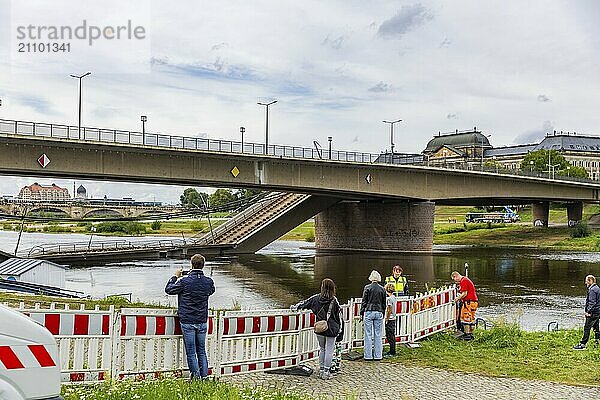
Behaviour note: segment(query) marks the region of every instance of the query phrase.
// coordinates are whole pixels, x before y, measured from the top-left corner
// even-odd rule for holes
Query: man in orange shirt
[[[460,310],[460,321],[463,327],[465,333],[461,338],[465,340],[472,340],[475,323],[475,314],[478,307],[478,299],[473,282],[468,277],[462,276],[459,272],[455,271],[450,274],[455,283],[459,284],[459,295],[454,301],[459,304]]]

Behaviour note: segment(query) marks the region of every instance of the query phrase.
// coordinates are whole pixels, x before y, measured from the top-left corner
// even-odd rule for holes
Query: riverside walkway
[[[419,367],[405,366],[399,363],[383,361],[379,363],[360,361],[342,361],[342,371],[327,381],[319,380],[316,373],[309,377],[290,376],[261,373],[231,376],[220,378],[226,382],[276,389],[290,393],[303,393],[318,399],[344,399],[369,400],[390,399],[413,400],[429,400],[455,398],[487,399],[526,399],[530,400],[561,399],[600,399],[600,387],[581,387],[536,380],[526,380],[514,378],[498,378]],[[314,362],[306,364],[318,371],[318,365]]]

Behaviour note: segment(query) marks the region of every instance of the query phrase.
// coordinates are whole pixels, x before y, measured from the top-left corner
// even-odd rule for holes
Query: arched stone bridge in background
[[[175,206],[147,206],[125,205],[108,205],[90,204],[74,202],[70,203],[34,202],[20,202],[0,201],[0,212],[9,215],[17,217],[22,217],[25,213],[29,214],[43,213],[62,214],[74,219],[87,218],[114,217],[134,218],[153,217],[167,217],[178,212],[186,210]]]
[[[558,179],[426,166],[422,160],[390,164],[382,160],[382,155],[332,150],[326,160],[318,150],[291,146],[264,146],[256,144],[95,128],[82,128],[81,134],[75,126],[0,120],[0,174],[179,185],[242,188],[258,188],[262,190],[302,194],[292,206],[287,204],[279,215],[279,225],[270,217],[255,217],[261,224],[262,237],[250,246],[234,244],[234,252],[253,252],[314,215],[316,249],[375,250],[406,250],[427,251],[432,249],[434,210],[435,204],[458,205],[501,205],[532,204],[536,225],[547,226],[549,202],[567,203],[568,220],[575,222],[582,219],[583,202],[596,203],[600,201],[600,184],[595,181],[577,182],[562,177]],[[232,225],[225,237],[235,230]]]

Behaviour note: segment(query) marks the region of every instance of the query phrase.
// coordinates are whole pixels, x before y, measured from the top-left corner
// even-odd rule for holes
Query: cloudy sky
[[[142,1],[127,9],[109,1],[63,1],[56,18],[89,19],[104,13],[104,21],[120,23],[129,19],[147,26],[148,46],[143,52],[145,66],[125,74],[114,66],[130,52],[117,47],[98,58],[57,63],[65,72],[41,73],[39,62],[30,71],[18,69],[10,54],[16,43],[10,23],[28,7],[29,15],[50,14],[38,0],[0,1],[0,118],[77,124],[77,82],[66,73],[93,72],[84,82],[83,125],[140,130],[139,115],[148,115],[148,131],[239,140],[239,126],[246,126],[245,141],[264,141],[264,110],[255,102],[278,99],[270,114],[270,142],[311,147],[313,139],[323,143],[332,135],[335,148],[376,152],[389,148],[389,130],[382,119],[404,119],[395,129],[397,151],[420,152],[435,133],[476,127],[489,134],[493,146],[538,141],[546,131],[555,129],[588,134],[600,134],[600,114],[597,108],[600,89],[600,4],[596,1],[386,1],[382,0],[278,1]],[[176,201],[182,188],[142,185],[85,183],[92,195]],[[32,178],[0,179],[0,194],[13,194]],[[72,181],[56,181],[71,188]]]

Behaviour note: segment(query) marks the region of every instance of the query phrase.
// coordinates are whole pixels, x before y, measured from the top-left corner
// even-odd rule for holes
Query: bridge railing
[[[379,155],[363,152],[332,150],[330,154],[321,149],[281,145],[269,145],[266,150],[264,144],[223,140],[170,135],[162,134],[99,128],[81,127],[67,125],[24,121],[0,119],[0,134],[8,134],[74,140],[159,147],[179,149],[198,150],[231,153],[239,153],[261,155],[265,154],[291,158],[328,159],[339,161],[366,163],[374,162]]]
[[[63,382],[101,381],[109,379],[137,379],[158,378],[168,375],[180,376],[187,375],[187,365],[180,325],[176,311],[172,309],[129,309],[113,310],[86,309],[70,310],[67,306],[60,309],[53,304],[44,310],[38,305],[28,309],[22,304],[16,308],[47,328],[57,339]],[[210,375],[219,376],[268,370],[295,365],[318,357],[319,347],[314,333],[315,315],[308,311],[292,311],[285,309],[244,311],[211,311],[208,318],[207,349]],[[433,291],[416,297],[401,297],[397,304],[396,343],[409,343],[453,326],[455,322],[455,287]],[[360,299],[353,299],[341,306],[344,334],[340,345],[344,351],[363,347],[364,334],[360,314]]]
[[[283,194],[279,192],[268,192],[265,196],[260,198],[253,204],[252,204],[223,223],[219,225],[210,231],[197,236],[191,237],[189,243],[196,245],[207,245],[212,243],[213,236],[216,239],[220,235],[227,232],[239,223],[245,220],[259,211],[264,207],[277,199],[277,198]]]
[[[185,246],[187,242],[183,239],[160,239],[156,240],[146,241],[114,240],[112,241],[80,242],[38,245],[26,250],[21,254],[25,254],[29,257],[37,257],[45,255],[64,254],[70,254],[86,252],[101,252],[121,250],[147,250],[152,249],[161,250],[165,250],[177,248]]]

